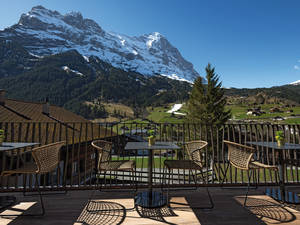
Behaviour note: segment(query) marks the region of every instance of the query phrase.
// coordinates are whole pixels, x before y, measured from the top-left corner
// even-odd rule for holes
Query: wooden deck
[[[124,210],[124,207],[128,208],[133,206],[133,194],[124,192],[99,192],[98,190],[93,198],[96,202],[90,205],[91,209],[101,209],[105,208],[111,210],[104,212],[92,213],[85,210],[88,199],[91,195],[91,191],[71,191],[64,195],[45,196],[44,198],[46,213],[44,217],[32,217],[0,218],[0,225],[52,225],[57,224],[62,225],[77,224],[75,225],[86,224],[92,225],[101,224],[177,224],[226,225],[281,224],[296,225],[300,225],[300,212],[296,206],[282,206],[263,194],[264,188],[260,188],[256,190],[251,190],[249,194],[248,207],[242,207],[245,190],[239,189],[232,189],[210,188],[211,193],[215,204],[215,208],[211,210],[193,210],[189,207],[195,205],[201,205],[205,206],[208,202],[205,188],[201,188],[197,191],[172,191],[171,208],[164,207],[160,209],[145,209],[139,208],[132,210]],[[18,204],[8,210],[0,212],[1,216],[7,213],[30,213],[39,211],[39,204],[36,197],[24,197],[20,194],[16,194],[19,200]]]

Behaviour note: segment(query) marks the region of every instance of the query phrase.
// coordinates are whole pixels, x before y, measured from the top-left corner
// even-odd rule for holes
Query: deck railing
[[[184,147],[184,142],[201,139],[209,142],[203,154],[205,181],[199,181],[196,185],[204,185],[219,186],[221,181],[224,177],[224,169],[228,166],[226,149],[222,140],[228,140],[244,144],[250,141],[275,141],[275,131],[284,130],[286,141],[292,143],[300,143],[299,133],[300,125],[251,124],[228,124],[221,126],[215,126],[196,124],[187,124],[147,123],[117,123],[113,124],[107,123],[98,124],[86,123],[67,123],[63,124],[55,123],[11,123],[1,122],[0,127],[5,130],[5,142],[37,142],[41,145],[65,140],[66,144],[61,151],[60,163],[58,169],[52,173],[39,177],[40,183],[45,190],[69,189],[92,189],[97,179],[103,188],[134,188],[130,172],[115,172],[95,175],[95,168],[97,155],[91,145],[92,140],[103,139],[113,142],[112,160],[128,159],[136,161],[136,176],[134,180],[140,186],[147,187],[148,172],[147,174],[148,158],[147,152],[141,150],[129,151],[123,150],[128,141],[147,141],[148,129],[156,130],[156,141],[169,141],[176,142],[183,149],[174,151],[158,150],[154,152],[153,186],[161,186],[163,182],[163,174],[165,174],[163,163],[165,159],[183,159],[187,157]],[[21,166],[24,162],[32,160],[29,148],[0,153],[0,170],[11,169]],[[0,177],[0,191],[12,191],[21,190],[25,186],[29,189],[34,190],[34,177],[28,174],[25,180],[23,176],[16,176]],[[286,150],[284,155],[285,159],[289,159],[291,163],[285,169],[287,184],[300,184],[299,166],[297,162],[300,156],[296,150]],[[177,170],[172,173],[170,177],[165,176],[173,186],[195,186],[191,171]],[[230,165],[223,185],[232,186],[247,185],[247,172],[233,168]],[[267,164],[278,164],[278,156],[275,150],[254,146],[257,150],[255,156],[257,160]],[[267,170],[262,170],[256,174],[260,185],[273,185],[277,182],[275,174]]]

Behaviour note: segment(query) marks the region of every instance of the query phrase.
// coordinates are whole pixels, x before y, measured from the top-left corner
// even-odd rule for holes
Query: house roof
[[[50,116],[43,114],[43,103],[29,102],[17,100],[9,99],[5,99],[5,105],[0,105],[0,122],[58,122],[56,121],[65,122],[90,122],[82,117],[60,107],[52,105],[49,106],[49,110]]]
[[[65,140],[69,143],[82,143],[87,141],[91,141],[95,139],[111,137],[116,135],[112,130],[94,123],[61,107],[50,105],[49,108],[49,115],[43,113],[43,105],[46,103],[39,103],[22,101],[10,99],[5,99],[5,104],[0,106],[0,128],[5,130],[6,141],[11,141],[38,142],[42,144]]]

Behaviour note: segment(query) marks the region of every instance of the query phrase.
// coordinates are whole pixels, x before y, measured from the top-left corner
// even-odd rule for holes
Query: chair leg
[[[228,164],[226,168],[224,174],[222,170],[223,176],[223,178],[221,182],[221,188],[225,188],[223,186],[225,180],[227,176],[227,172],[230,166],[230,164]]]
[[[137,174],[136,170],[135,168],[132,172],[133,180],[135,187],[135,194],[136,194],[138,189]]]
[[[212,209],[214,208],[214,204],[210,193],[208,187],[206,187],[206,189],[210,204],[210,206],[206,207],[190,207],[193,209]],[[174,171],[170,168],[166,168],[168,169],[168,173],[167,190],[167,206],[170,207],[170,202],[169,193],[170,189],[171,171]],[[192,170],[188,170],[192,173],[192,175],[195,185],[195,189],[193,190],[197,189],[197,174],[195,170],[195,175]],[[203,181],[205,180],[203,173],[203,171],[200,171]],[[163,171],[163,181],[165,181],[164,177],[165,175],[165,171]]]
[[[170,184],[171,176],[170,178],[171,174],[171,170],[172,169],[168,168],[168,179],[167,183],[168,181],[167,190],[167,206],[170,206],[170,201],[169,194],[170,188]],[[172,171],[173,173],[173,170]]]
[[[88,203],[86,207],[86,209],[88,212],[92,212],[92,210],[89,210],[90,203],[93,202],[93,200],[92,202],[93,196],[94,196],[98,186],[99,181],[98,174],[99,173],[95,173],[96,183],[94,186],[94,189],[93,189],[88,201]],[[101,188],[100,186],[100,190],[101,192]]]
[[[257,189],[258,187],[258,180],[257,171],[254,171],[254,175],[255,179],[254,177],[255,181],[255,187],[252,189]]]
[[[209,210],[214,208],[214,204],[213,200],[209,191],[209,187],[206,187],[206,189],[210,204],[208,205],[210,206],[204,206],[206,207],[200,206],[190,206],[190,208],[194,209],[198,209]],[[192,176],[195,184],[196,186],[195,190],[196,189],[198,188],[197,185],[197,180],[196,173],[195,171],[195,176],[193,173],[192,171]],[[204,176],[202,176],[203,181],[204,180]],[[168,193],[167,195],[167,196],[169,200]],[[180,204],[183,205],[187,205],[185,204]],[[169,191],[169,188],[168,189]]]
[[[161,189],[162,193],[164,190],[164,185],[166,182],[165,177],[166,169],[167,169],[165,165],[163,168],[162,182]]]
[[[164,185],[167,186],[166,176],[166,172],[167,168],[169,170],[166,166],[164,166],[163,171],[162,183],[161,187],[161,191],[163,192],[165,191],[164,189]],[[176,191],[180,190],[178,191],[187,190],[194,190],[197,188],[192,187],[194,188],[172,188],[172,191]],[[170,180],[170,176],[171,176],[169,173],[168,179]],[[180,176],[178,179],[179,181]]]
[[[207,195],[209,199],[210,204],[208,205],[210,206],[204,206],[206,207],[200,206],[191,206],[192,209],[199,209],[210,210],[214,208],[214,203],[212,199],[211,195],[209,191],[209,189],[210,188],[206,187]]]
[[[275,172],[277,176],[274,178],[276,178],[276,182],[279,188],[280,184],[280,177],[279,170],[275,171]]]
[[[221,188],[224,189],[257,189],[258,187],[257,182],[256,185],[255,187],[248,187],[248,184],[247,187],[224,187],[223,185],[226,178],[226,175],[229,168],[229,165],[228,165],[225,171],[225,174],[223,174],[223,178],[220,184],[221,184]],[[255,176],[256,178],[256,175]]]
[[[200,173],[203,181],[205,181],[205,179],[202,169],[200,169]],[[195,175],[197,180],[197,174],[195,170]],[[199,173],[198,172],[198,174],[199,174]],[[207,179],[208,181],[208,178]]]
[[[42,214],[40,215],[44,215],[45,214],[45,210],[42,197],[41,191],[39,186],[40,186],[39,182],[38,181],[38,177],[36,173],[35,175],[36,183],[38,191],[40,196],[40,200],[42,208]]]
[[[167,180],[169,181],[166,181],[167,191],[167,205],[170,206],[170,200],[169,195],[171,187],[170,183],[171,179],[171,173],[173,176],[173,170],[170,168],[165,167],[168,171],[168,176]],[[171,189],[175,191],[176,190],[195,190],[196,188],[189,189],[187,188],[182,189],[176,188],[178,189]],[[165,175],[165,171],[164,169],[163,180],[164,181],[167,179],[164,179]],[[162,191],[164,191],[163,189],[162,187]]]
[[[193,206],[190,208],[195,209],[200,209],[209,210],[214,208],[214,204],[208,187],[206,187],[207,194],[210,202],[210,206],[206,207],[200,206],[193,207]],[[194,176],[193,175],[194,180],[194,181],[196,185],[196,189],[198,188],[197,185],[197,178],[198,177],[194,177],[195,175],[196,176],[196,172],[195,170],[195,174]],[[205,179],[203,173],[203,172],[204,171],[200,170],[202,176],[203,182]]]
[[[0,217],[9,217],[14,216],[18,217],[29,216],[43,216],[45,213],[45,209],[43,201],[41,192],[40,187],[40,185],[38,181],[38,176],[39,175],[35,174],[35,183],[37,187],[38,193],[40,198],[40,202],[42,210],[42,212],[37,214],[14,214],[4,215],[0,215]]]
[[[111,211],[111,209],[95,210],[90,210],[89,207],[91,203],[93,203],[97,204],[99,202],[92,200],[94,195],[95,195],[96,190],[99,184],[99,180],[97,174],[96,177],[97,175],[96,184],[94,187],[94,190],[92,192],[88,201],[88,203],[86,207],[86,211],[90,213],[104,212]],[[125,210],[130,211],[135,209],[136,208],[135,201],[134,202],[134,206],[131,208],[119,209],[115,209],[115,211],[121,211]],[[135,174],[134,174],[136,170],[131,170],[131,174],[133,177],[133,182],[135,179]],[[134,194],[138,193],[137,192],[137,184],[135,184],[135,190]],[[102,185],[100,185],[99,191],[102,191]],[[106,172],[105,170],[104,175],[105,177]]]
[[[135,196],[137,193],[138,188],[136,180],[136,169],[137,168],[131,170],[132,180],[132,181],[135,186],[134,193],[134,198],[133,196],[134,200],[134,206],[131,208],[125,208],[125,210],[134,210],[136,208],[135,197]]]
[[[26,194],[26,190],[27,188],[26,189],[27,178],[27,174],[24,174],[23,177],[24,186],[23,189],[23,196],[27,197],[31,197],[34,196],[39,195],[38,193],[28,194]],[[66,195],[68,191],[67,192],[67,188],[65,191],[59,192],[49,192],[41,194],[44,196],[53,195]]]
[[[97,210],[90,210],[89,207],[91,203],[93,203],[97,204],[97,202],[95,201],[93,201],[93,199],[95,195],[97,189],[99,189],[99,191],[102,191],[102,183],[99,187],[99,176],[101,175],[101,171],[100,173],[96,172],[95,175],[96,180],[96,184],[94,185],[94,189],[93,189],[88,201],[88,203],[86,207],[86,211],[91,213],[95,213],[99,211],[100,210],[95,211]],[[104,180],[106,175],[106,170],[104,173]]]
[[[138,188],[137,183],[135,178],[136,176],[136,169],[133,169],[131,172],[132,177],[133,175],[133,180],[135,187],[134,194],[133,198],[135,199],[135,194],[136,196]],[[134,201],[134,206],[131,208],[125,208],[125,210],[134,210],[136,207],[135,200]]]
[[[210,207],[206,207],[206,209],[213,209],[214,207],[214,202],[213,201],[210,193],[208,187],[206,188],[207,192],[210,202],[211,207],[210,205]]]
[[[195,185],[195,189],[193,190],[197,190],[197,175],[196,170],[194,175],[192,170],[189,171],[192,171],[192,175]],[[202,173],[201,172],[202,178],[204,181],[204,177]]]
[[[26,190],[27,178],[27,174],[23,174],[23,186],[24,184],[23,189],[23,196],[26,196]]]
[[[163,172],[162,183],[161,187],[161,191],[164,192],[164,184],[166,184],[167,188],[167,206],[169,206],[169,197],[170,181],[170,169],[165,166],[164,165]],[[168,170],[168,176],[168,181],[166,181],[167,178],[164,178],[167,176],[165,176],[166,174],[166,170]]]
[[[109,190],[104,188],[103,190],[102,185],[102,184],[97,183],[99,184],[99,191],[102,192],[116,192],[113,190]],[[107,183],[106,184],[106,179],[105,179],[107,171],[105,171],[103,172],[104,176],[104,182],[105,180],[104,185],[105,187]],[[121,189],[123,190],[119,189],[118,192],[128,192],[128,189]],[[99,180],[97,177],[97,181]],[[137,190],[137,187],[136,188]]]
[[[248,172],[248,182],[246,194],[243,206],[246,206],[246,203],[249,191],[250,187],[251,176],[252,174],[252,170],[250,170],[250,175]]]

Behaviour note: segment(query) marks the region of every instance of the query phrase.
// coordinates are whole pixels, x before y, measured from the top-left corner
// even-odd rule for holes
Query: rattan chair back
[[[237,143],[225,140],[223,141],[228,147],[228,160],[230,163],[230,164],[239,169],[246,170],[250,169],[249,168],[249,164],[253,158],[253,154],[254,154],[256,150],[252,147],[251,147]]]
[[[59,163],[60,157],[60,151],[61,147],[65,145],[65,141],[61,141],[63,142],[58,142],[41,146],[33,149],[32,151],[32,155],[35,161],[37,168],[36,174],[37,173],[47,173],[52,171],[56,169]]]
[[[203,162],[202,164],[203,158],[202,156],[203,150],[208,144],[206,141],[198,140],[195,141],[186,142],[185,144],[185,146],[189,159],[191,160],[195,163],[201,167],[203,166]]]
[[[111,158],[112,143],[107,141],[101,140],[97,140],[92,142],[92,146],[98,151],[98,156],[97,169],[99,170],[101,169],[101,165],[109,163],[109,162]]]

